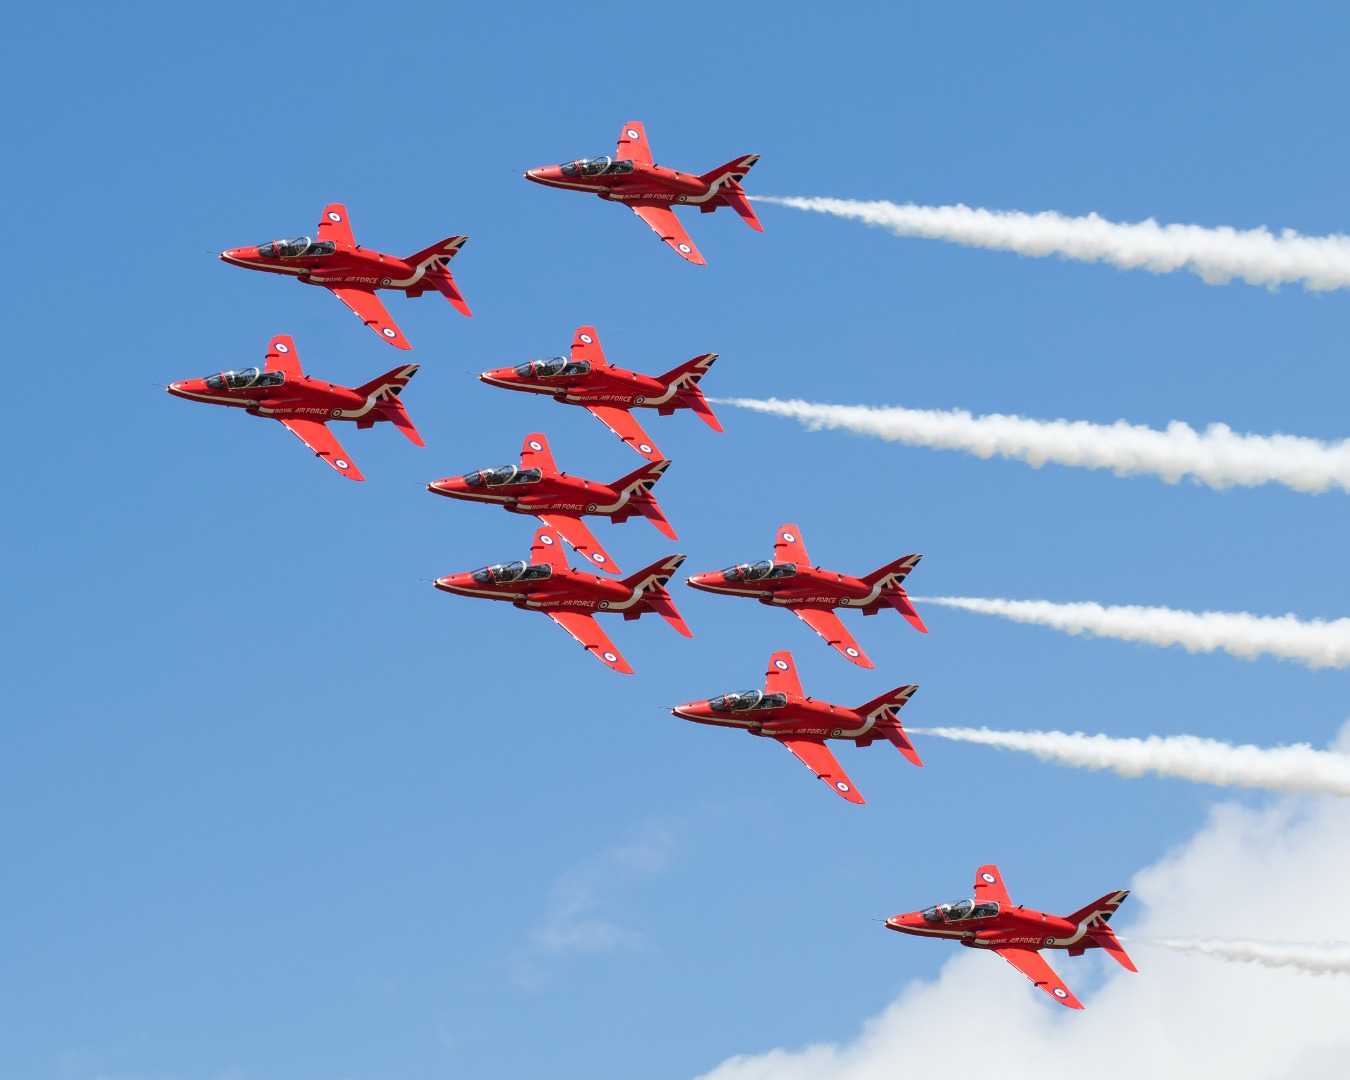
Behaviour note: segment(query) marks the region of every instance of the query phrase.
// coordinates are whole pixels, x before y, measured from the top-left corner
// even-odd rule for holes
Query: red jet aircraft
[[[920,767],[923,763],[904,731],[897,714],[919,687],[905,684],[853,709],[804,697],[790,651],[774,652],[767,667],[765,691],[750,690],[682,704],[671,710],[673,714],[699,723],[747,729],[752,734],[776,739],[843,798],[858,805],[865,802],[824,742],[828,739],[851,740],[859,746],[868,746],[879,737],[889,740],[911,762]]]
[[[302,283],[325,286],[386,341],[400,349],[412,348],[375,294],[376,289],[398,290],[417,298],[430,288],[440,292],[465,316],[472,315],[447,267],[466,241],[466,236],[453,236],[403,259],[356,246],[345,206],[333,203],[325,208],[315,239],[300,237],[227,250],[219,256],[224,262],[255,270],[293,276]]]
[[[1138,971],[1107,923],[1129,894],[1128,890],[1112,892],[1072,914],[1060,917],[1012,904],[997,866],[991,864],[978,868],[973,899],[937,905],[920,911],[897,915],[885,921],[889,929],[912,935],[958,939],[962,945],[994,951],[1054,999],[1069,1008],[1080,1009],[1084,1007],[1059,979],[1038,951],[1047,948],[1067,950],[1070,956],[1077,956],[1094,947],[1103,949],[1129,971]]]
[[[620,524],[638,513],[650,519],[666,537],[679,539],[650,491],[671,463],[667,461],[654,462],[607,485],[558,472],[544,434],[532,433],[524,439],[519,466],[509,465],[472,472],[461,477],[444,478],[428,485],[428,490],[452,498],[498,504],[511,512],[536,516],[599,569],[620,574],[621,570],[581,520],[582,515],[600,515]]]
[[[702,354],[658,377],[645,376],[607,364],[595,327],[583,326],[575,332],[570,359],[559,356],[484,372],[478,377],[485,383],[519,391],[552,395],[557,402],[584,406],[622,440],[652,462],[664,458],[630,412],[634,407],[655,408],[659,415],[669,415],[679,408],[690,408],[718,433],[723,430],[697,384],[717,358],[717,354]]]
[[[208,377],[175,382],[166,387],[169,393],[186,399],[246,409],[251,415],[275,418],[339,473],[358,482],[365,479],[326,426],[328,420],[354,421],[360,430],[381,421],[391,421],[414,445],[425,446],[399,397],[419,365],[404,365],[354,389],[311,378],[303,373],[291,336],[279,335],[271,340],[264,367],[222,372]]]
[[[593,193],[603,199],[627,205],[666,243],[689,262],[700,265],[707,264],[671,209],[678,204],[698,205],[704,214],[726,205],[734,209],[754,231],[764,231],[739,183],[759,159],[759,155],[745,155],[702,175],[683,173],[654,164],[642,124],[633,120],[623,127],[614,157],[581,158],[564,165],[527,170],[524,177],[541,185]]]
[[[687,579],[687,585],[712,593],[754,597],[766,605],[786,607],[853,663],[866,668],[874,667],[832,610],[837,607],[861,609],[864,615],[873,615],[887,606],[896,608],[909,623],[925,634],[926,627],[900,584],[923,556],[909,554],[858,579],[812,566],[796,525],[784,524],[778,531],[773,560],[738,564],[721,571],[696,574]]]
[[[607,666],[624,674],[634,671],[594,620],[597,612],[621,612],[627,621],[653,611],[666,619],[682,636],[693,637],[664,587],[686,556],[672,555],[620,581],[570,569],[558,533],[546,526],[536,532],[529,560],[488,566],[477,571],[443,576],[434,583],[437,589],[468,596],[507,601],[524,610],[541,611],[555,621]]]

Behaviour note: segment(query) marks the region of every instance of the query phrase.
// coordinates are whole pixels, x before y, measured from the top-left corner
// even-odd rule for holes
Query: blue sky
[[[883,745],[839,754],[869,805],[846,805],[773,744],[677,721],[664,706],[758,683],[772,650],[792,649],[809,693],[851,705],[917,681],[906,723],[1197,735],[1262,744],[1330,741],[1346,717],[1347,673],[1095,641],[934,608],[923,638],[896,616],[848,622],[879,668],[857,671],[786,614],[678,588],[693,642],[653,618],[606,625],[639,674],[614,676],[544,618],[436,593],[427,579],[527,553],[530,521],[430,497],[418,484],[514,458],[525,432],[544,430],[563,469],[612,480],[640,461],[584,412],[484,387],[470,373],[565,350],[576,325],[595,324],[614,363],[656,373],[707,350],[721,353],[706,392],[1161,424],[1173,419],[1334,439],[1344,436],[1346,294],[1251,288],[958,248],[768,206],[758,236],[729,213],[684,218],[710,266],[688,267],[620,208],[526,184],[522,169],[610,150],[624,120],[644,120],[658,162],[701,172],[742,153],[761,153],[747,190],[1334,232],[1346,229],[1344,47],[1350,17],[1336,5],[1138,5],[1115,13],[1076,5],[756,5],[646,16],[570,6],[329,5],[34,7],[12,14],[0,52],[7,109],[8,354],[16,393],[0,441],[6,473],[0,840],[0,1075],[41,1078],[694,1077],[734,1054],[850,1037],[912,980],[935,977],[949,953],[883,933],[876,918],[967,893],[975,866],[998,861],[1018,901],[1066,912],[1127,881],[1199,830],[1218,801],[1264,806],[1266,796],[1063,770],[979,747],[924,740],[922,771]],[[723,408],[720,437],[687,414],[649,422],[674,464],[657,489],[679,544],[639,520],[598,533],[627,569],[682,550],[691,572],[768,554],[776,525],[796,521],[817,563],[856,573],[919,550],[911,591],[1338,617],[1346,612],[1345,499],[1266,488],[1232,492],[913,449]],[[401,360],[327,294],[221,265],[211,251],[310,231],[326,202],[346,202],[359,243],[401,254],[461,231],[472,238],[453,267],[474,319],[432,296],[388,302],[423,367],[403,398],[429,444],[418,450],[387,428],[339,433],[369,482],[343,482],[275,425],[169,398],[156,384],[259,362],[271,334],[291,333],[308,372],[356,386]],[[1096,963],[1061,960],[1061,972],[1091,1008]],[[991,969],[990,1002],[1032,992]]]

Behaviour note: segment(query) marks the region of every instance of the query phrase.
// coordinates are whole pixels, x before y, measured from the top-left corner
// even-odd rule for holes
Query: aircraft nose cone
[[[715,572],[711,573],[701,573],[692,575],[686,579],[686,583],[693,588],[707,590],[711,590],[715,580],[720,579],[720,575]]]
[[[437,494],[448,495],[462,490],[463,482],[460,478],[444,478],[439,480],[432,482],[427,485],[427,490]]]
[[[469,575],[461,573],[448,575],[438,578],[434,583],[434,587],[443,591],[454,592],[460,589]]]

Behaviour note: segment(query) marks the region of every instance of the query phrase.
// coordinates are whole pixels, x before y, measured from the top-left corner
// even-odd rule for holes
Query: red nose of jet
[[[464,480],[459,477],[450,477],[435,481],[427,485],[427,490],[442,495],[452,497],[463,492],[467,488]]]
[[[701,700],[684,703],[671,709],[672,714],[687,719],[699,721],[706,720],[712,715],[707,700]]]
[[[455,593],[464,593],[472,582],[472,573],[457,573],[438,578],[434,583],[434,587],[440,590]]]
[[[260,257],[257,245],[226,250],[219,255],[222,261],[235,263],[257,261]]]
[[[901,914],[888,918],[885,923],[886,928],[902,932],[917,924],[921,918],[919,912]]]
[[[206,390],[205,379],[198,378],[174,382],[166,386],[166,392],[175,396],[189,398],[203,394]]]
[[[725,582],[722,573],[717,571],[694,574],[686,579],[686,583],[693,588],[711,592],[720,591]]]
[[[523,175],[527,180],[549,186],[558,184],[562,179],[561,166],[548,166],[528,170]]]
[[[519,379],[513,367],[504,367],[504,368],[492,369],[482,372],[479,376],[480,381],[490,384],[514,388]]]

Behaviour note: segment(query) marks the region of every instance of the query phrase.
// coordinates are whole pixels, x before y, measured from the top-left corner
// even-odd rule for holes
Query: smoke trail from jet
[[[1288,229],[1273,233],[1263,226],[1252,230],[1175,224],[1161,225],[1152,218],[1138,223],[1115,223],[1094,214],[1076,218],[1049,211],[1033,214],[972,208],[964,205],[934,206],[826,198],[751,196],[758,201],[848,218],[888,229],[899,236],[938,239],[973,247],[1044,257],[1052,255],[1083,262],[1104,262],[1123,269],[1142,269],[1159,274],[1187,270],[1209,284],[1225,284],[1235,279],[1270,287],[1300,281],[1308,292],[1350,288],[1350,235],[1307,236]]]
[[[1245,613],[1193,612],[1160,607],[1130,606],[1106,606],[1093,602],[1057,603],[1039,600],[1030,601],[957,597],[910,597],[919,602],[1007,618],[1016,622],[1048,626],[1069,633],[1140,642],[1163,647],[1177,645],[1195,654],[1221,650],[1245,660],[1267,655],[1299,662],[1311,669],[1350,667],[1350,618],[1303,621],[1291,614],[1275,617]]]
[[[1023,461],[1038,468],[1048,462],[1091,469],[1110,469],[1118,476],[1152,475],[1174,484],[1186,477],[1215,489],[1276,483],[1313,495],[1334,488],[1350,492],[1350,439],[1330,443],[1300,436],[1239,434],[1220,423],[1198,431],[1181,421],[1172,421],[1164,431],[1119,421],[1110,425],[1060,419],[1047,421],[997,414],[975,416],[964,410],[932,410],[815,403],[793,399],[709,398],[713,402],[798,420],[810,430],[839,429],[911,445],[964,451],[984,459],[996,456]]]
[[[1203,955],[1229,961],[1251,963],[1272,968],[1290,968],[1313,975],[1350,975],[1350,942],[1307,943],[1264,942],[1260,941],[1187,938],[1139,938],[1134,940],[1165,947],[1187,953]]]
[[[1308,743],[1272,748],[1232,744],[1188,735],[1139,738],[1126,738],[1059,732],[996,731],[985,728],[934,727],[917,729],[908,727],[908,732],[1030,753],[1045,762],[1094,770],[1108,769],[1123,777],[1137,778],[1148,773],[1212,785],[1257,788],[1288,794],[1350,796],[1350,755],[1313,749]]]

